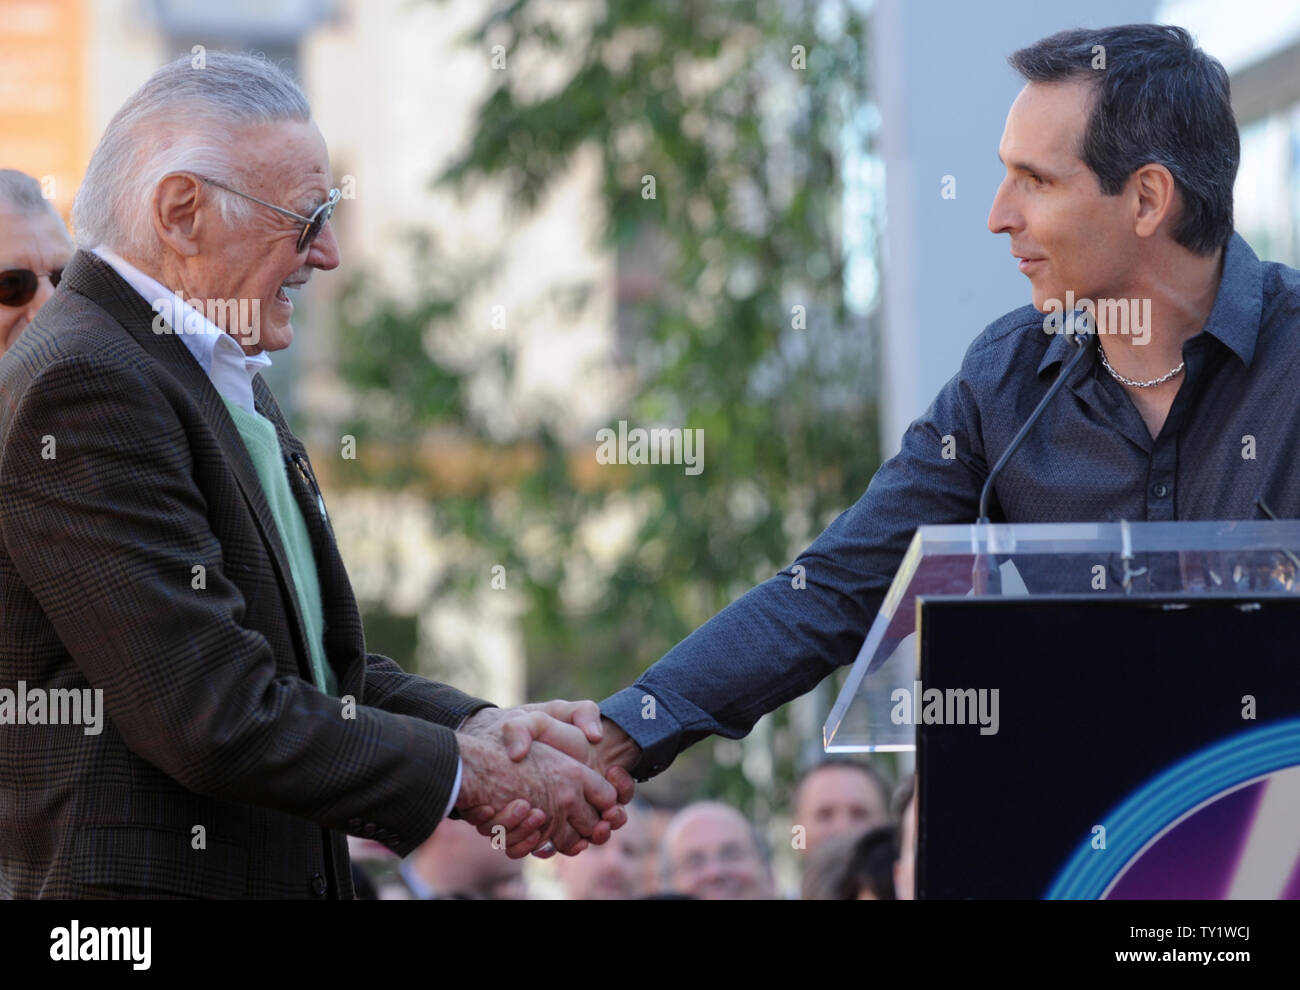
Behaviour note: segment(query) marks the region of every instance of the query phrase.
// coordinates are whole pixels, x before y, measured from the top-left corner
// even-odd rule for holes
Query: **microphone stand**
[[[1050,387],[1047,392],[993,467],[981,491],[977,526],[991,526],[987,513],[987,504],[995,481],[1011,457],[1022,443],[1086,352],[1084,338],[1092,335],[1076,333],[1072,328],[1070,335],[1077,350]],[[972,570],[972,582],[976,595],[1001,594],[1001,575],[991,554],[977,552]]]

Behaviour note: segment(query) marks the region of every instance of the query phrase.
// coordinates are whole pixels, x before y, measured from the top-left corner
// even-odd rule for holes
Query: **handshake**
[[[592,843],[602,844],[627,821],[623,805],[631,800],[635,786],[628,770],[640,757],[639,747],[616,724],[602,717],[595,702],[555,701],[510,709],[484,708],[468,718],[456,734],[463,768],[461,786],[455,806],[460,815],[514,859],[533,853],[542,858],[558,852],[574,856]]]

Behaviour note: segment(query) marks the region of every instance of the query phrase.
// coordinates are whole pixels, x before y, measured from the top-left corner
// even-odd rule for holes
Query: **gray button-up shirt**
[[[664,656],[633,685],[605,700],[600,709],[639,742],[643,757],[633,774],[641,778],[663,770],[681,749],[711,733],[739,738],[763,714],[810,689],[838,666],[852,662],[918,525],[974,522],[987,474],[1075,351],[1069,337],[1044,331],[1044,315],[1028,304],[995,321],[972,343],[958,372],[906,432],[899,453],[881,466],[861,499],[835,520],[791,566],[733,603]],[[1227,246],[1220,287],[1205,328],[1184,343],[1185,375],[1161,432],[1154,440],[1128,395],[1097,361],[1096,340],[996,482],[988,513],[993,522],[1137,521],[1260,518],[1259,497],[1280,517],[1300,517],[1300,271],[1274,263],[1263,263],[1236,233]]]

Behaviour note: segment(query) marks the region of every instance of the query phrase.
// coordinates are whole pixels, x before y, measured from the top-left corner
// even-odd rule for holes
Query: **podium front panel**
[[[1097,598],[1082,595],[1053,598],[921,598],[918,681],[892,714],[916,722],[918,783],[917,895],[934,898],[1300,898],[1300,600],[1288,597]]]

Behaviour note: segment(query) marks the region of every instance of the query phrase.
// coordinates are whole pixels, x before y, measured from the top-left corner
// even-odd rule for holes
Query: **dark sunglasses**
[[[336,188],[330,190],[326,201],[319,206],[309,218],[247,194],[209,178],[199,176],[203,181],[226,191],[264,206],[280,214],[304,223],[304,227],[297,242],[297,252],[301,253],[307,250],[320,232],[323,226],[332,216],[341,198],[341,191]]]
[[[21,307],[27,305],[34,297],[37,291],[39,279],[43,275],[26,269],[13,269],[0,272],[0,305],[11,307]],[[52,286],[58,287],[64,270],[58,269],[48,273],[42,273],[49,276]]]

